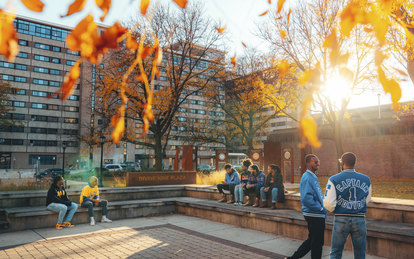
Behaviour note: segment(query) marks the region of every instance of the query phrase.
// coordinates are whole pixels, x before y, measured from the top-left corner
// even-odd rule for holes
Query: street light
[[[62,171],[62,175],[64,178],[65,170],[64,172],[65,164],[65,154],[66,146],[66,142],[62,142],[63,156]]]
[[[103,175],[102,171],[103,161],[103,146],[105,142],[106,138],[104,135],[101,135],[100,138],[101,153],[100,166],[100,172],[99,183],[99,187],[103,187],[103,181],[102,183]]]

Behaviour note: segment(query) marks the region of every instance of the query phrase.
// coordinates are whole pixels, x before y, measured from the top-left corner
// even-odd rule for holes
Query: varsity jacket
[[[226,180],[227,184],[233,184],[235,185],[240,184],[240,180],[239,175],[237,171],[233,169],[230,170],[232,170],[232,174],[230,176],[227,172],[225,176],[225,182]]]
[[[345,169],[340,173],[330,177],[327,184],[323,202],[326,209],[337,215],[364,216],[367,209],[367,203],[371,201],[372,189],[371,183],[369,177],[363,174],[357,172],[353,169]]]
[[[96,185],[93,187],[89,184],[83,188],[80,197],[80,204],[81,204],[85,201],[91,201],[94,199],[99,199],[99,190],[97,185]]]
[[[313,172],[308,169],[301,177],[300,186],[300,196],[302,207],[302,212],[304,216],[315,217],[319,217],[326,218],[327,210],[323,206],[323,195],[318,178]]]
[[[264,185],[265,179],[265,175],[261,170],[257,176],[253,176],[255,175],[251,173],[248,181],[247,184],[252,184],[256,187],[262,187]]]

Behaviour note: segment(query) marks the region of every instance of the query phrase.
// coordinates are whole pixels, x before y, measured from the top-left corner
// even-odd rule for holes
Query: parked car
[[[52,178],[57,175],[59,175],[63,176],[63,173],[62,168],[50,168],[42,171],[36,172],[34,175],[36,179],[51,178]],[[69,174],[70,172],[70,171],[65,169],[64,172],[65,174]]]
[[[104,166],[104,169],[110,172],[119,171],[124,171],[124,169],[121,164],[108,164]]]
[[[140,165],[139,167],[135,162],[126,162],[121,164],[120,164],[124,169],[126,171],[130,170],[131,171],[141,171]]]
[[[207,174],[211,172],[212,171],[212,167],[209,165],[200,165],[197,167],[197,171],[200,172],[207,173]]]

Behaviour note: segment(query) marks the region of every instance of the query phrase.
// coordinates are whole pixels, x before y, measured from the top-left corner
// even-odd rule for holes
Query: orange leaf
[[[268,12],[268,10],[266,11],[259,15],[259,16],[263,16],[267,14]]]
[[[142,15],[145,15],[149,6],[150,2],[150,0],[141,0],[140,8]]]
[[[289,11],[287,15],[287,25],[289,25],[290,20],[290,16],[292,11],[290,8]]]
[[[401,99],[402,91],[401,93],[401,88],[397,81],[393,79],[388,79],[385,74],[385,73],[381,67],[377,68],[379,80],[383,87],[385,93],[390,93],[393,105],[394,110],[398,111],[399,107],[398,101]]]
[[[102,52],[103,55],[107,50],[106,51],[107,48],[114,49],[118,48],[119,47],[119,43],[123,38],[124,35],[127,31],[127,29],[121,26],[119,22],[115,22],[112,26],[106,29],[101,37],[99,46],[98,44],[97,46],[98,50]]]
[[[42,12],[44,7],[44,4],[39,0],[21,0],[21,1],[25,6],[27,8],[33,11],[38,12]]]
[[[144,59],[153,53],[155,49],[152,47],[144,47],[141,53],[140,54],[142,59]]]
[[[80,75],[80,71],[79,66],[81,62],[79,59],[66,75],[63,83],[61,87],[56,93],[59,97],[60,99],[64,101],[65,100],[73,94],[75,88],[74,87],[76,82]]]
[[[232,56],[234,57],[231,57],[231,63],[233,66],[234,69],[236,65],[236,56]]]
[[[246,44],[243,42],[241,42],[244,47],[247,48]]]
[[[121,106],[118,111],[118,113],[111,118],[111,126],[115,127],[112,133],[112,139],[114,143],[119,144],[119,142],[123,133],[124,133],[125,127],[125,116],[124,118],[125,111],[125,107],[123,106]]]
[[[102,22],[105,18],[108,12],[111,7],[111,0],[95,0],[96,5],[105,13],[100,17],[100,19]]]
[[[280,29],[282,30],[280,30],[280,35],[281,39],[285,39],[287,35],[285,30]]]
[[[386,57],[381,50],[377,49],[375,52],[375,64],[377,67],[381,66],[383,62]]]
[[[187,0],[173,0],[178,6],[184,9],[185,7],[186,9],[187,1]]]
[[[280,64],[278,64],[279,75],[280,79],[281,77],[282,79],[289,70],[289,64],[286,60],[282,60]]]
[[[278,6],[277,14],[278,13],[280,13],[286,0],[278,0],[277,6]]]
[[[66,15],[60,17],[68,16],[81,11],[84,7],[86,3],[86,0],[76,0],[69,6],[68,11]]]
[[[19,51],[18,48],[18,40],[16,32],[14,28],[13,23],[15,18],[15,14],[7,13],[0,9],[0,54],[7,58],[11,62],[13,62],[15,58]]]
[[[132,38],[131,33],[127,33],[126,43],[126,47],[132,51],[133,51],[137,50],[139,45],[138,44],[136,40]]]
[[[95,47],[99,42],[99,37],[96,23],[95,23],[92,15],[88,15],[88,16],[78,23],[77,25],[67,37],[66,42],[70,50],[75,51],[81,51],[81,56],[89,59],[96,51]],[[95,61],[91,63],[96,63]]]
[[[220,35],[226,28],[226,26],[220,28],[216,27],[215,28],[218,32]]]
[[[313,118],[309,116],[307,116],[300,121],[300,131],[302,138],[305,138],[310,144],[316,148],[319,148],[321,145],[317,135],[317,126]]]
[[[358,24],[367,24],[369,15],[366,11],[366,8],[363,7],[359,1],[353,1],[347,5],[342,11],[340,15],[341,20],[340,21],[340,30],[343,35],[348,36],[349,36],[352,29]]]

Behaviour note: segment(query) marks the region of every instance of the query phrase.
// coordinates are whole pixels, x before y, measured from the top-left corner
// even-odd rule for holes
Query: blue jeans
[[[332,232],[332,244],[330,256],[331,259],[341,258],[345,243],[350,233],[353,246],[355,259],[364,259],[366,254],[366,226],[364,217],[352,216],[335,216],[334,220],[334,224]]]
[[[269,191],[267,192],[266,192],[263,190],[267,187],[261,187],[260,192],[262,201],[265,202],[266,202],[267,198],[267,193],[270,191],[271,191],[272,197],[272,203],[276,203],[277,201],[278,192],[278,188],[274,187],[275,188],[269,188]]]
[[[66,218],[65,222],[69,222],[73,219],[72,218],[78,207],[78,206],[76,203],[72,202],[70,207],[66,206],[65,204],[57,203],[50,203],[47,207],[47,209],[51,210],[58,213],[58,224],[62,224],[63,220],[64,217],[67,211],[69,210],[68,214]]]
[[[242,185],[237,185],[234,190],[235,202],[238,202],[239,201],[243,203],[244,196],[243,187]]]

